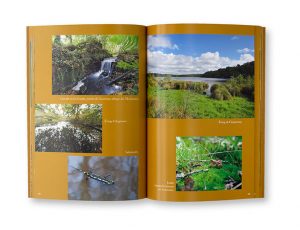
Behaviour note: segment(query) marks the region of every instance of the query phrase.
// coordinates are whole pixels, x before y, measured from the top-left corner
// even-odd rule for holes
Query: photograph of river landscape
[[[68,198],[71,200],[132,200],[138,198],[138,156],[112,157],[106,157],[102,156],[98,157],[70,156],[68,158]]]
[[[35,104],[35,148],[36,152],[63,152],[86,153],[102,153],[102,105],[98,104]]]
[[[52,95],[138,95],[138,80],[139,70],[138,65],[139,60],[138,55],[138,36],[134,35],[56,35],[52,37]]]
[[[254,36],[236,35],[181,34],[166,34],[164,35],[154,35],[148,36],[147,67],[147,82],[148,88],[147,97],[147,118],[195,119],[206,118],[254,118]]]

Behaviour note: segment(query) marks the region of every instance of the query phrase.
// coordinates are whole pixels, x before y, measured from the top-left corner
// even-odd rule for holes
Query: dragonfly
[[[111,179],[109,179],[107,178],[111,176],[110,175],[108,176],[102,177],[104,176],[100,176],[90,171],[85,171],[81,169],[71,166],[74,169],[82,173],[86,176],[87,180],[89,178],[97,181],[103,184],[110,185],[114,185],[115,183],[115,181]]]

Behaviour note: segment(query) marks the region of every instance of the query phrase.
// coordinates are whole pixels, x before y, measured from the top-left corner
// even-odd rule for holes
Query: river
[[[38,152],[75,152],[82,153],[80,152],[89,153],[97,153],[101,152],[102,134],[100,130],[87,126],[83,125],[75,124],[68,121],[61,121],[59,122],[35,127],[35,150]]]
[[[194,77],[171,77],[171,79],[180,81],[184,81],[199,82],[206,82],[209,86],[209,88],[205,91],[207,95],[209,95],[211,94],[210,89],[212,85],[217,84],[221,84],[225,83],[228,79],[222,78],[210,78]]]

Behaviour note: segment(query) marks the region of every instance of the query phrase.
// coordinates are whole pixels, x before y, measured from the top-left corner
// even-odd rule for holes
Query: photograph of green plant
[[[98,104],[35,104],[35,151],[40,152],[64,152],[87,153],[102,153],[102,105]]]
[[[176,191],[202,191],[225,190],[233,190],[242,188],[242,136],[228,136],[220,137],[214,136],[216,137],[176,137]]]
[[[55,95],[133,95],[138,95],[138,59],[138,36],[134,35],[56,35],[52,37],[52,94]]]
[[[147,114],[148,118],[192,119],[205,118],[250,118],[254,117],[254,36],[237,36],[225,35],[189,34],[172,35],[162,35],[148,36],[147,80],[148,84],[148,95]]]

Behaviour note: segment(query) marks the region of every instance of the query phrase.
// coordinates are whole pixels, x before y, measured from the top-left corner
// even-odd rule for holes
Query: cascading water
[[[116,62],[116,58],[107,58],[103,60],[101,64],[101,70],[100,68],[101,73],[106,73],[107,75],[107,77],[111,75],[113,70],[113,66],[112,63]]]
[[[93,90],[97,87],[98,86],[96,86],[98,82],[110,77],[113,71],[113,63],[116,62],[117,57],[113,57],[111,58],[107,58],[102,61],[100,70],[96,72],[91,74],[80,81],[71,89],[74,91],[75,91],[79,92],[83,86],[87,86]]]
[[[107,78],[108,77],[112,74],[113,69],[113,65],[112,65],[115,61],[116,63],[116,58],[107,58],[103,60],[101,64],[101,67],[99,71],[91,75],[93,75],[97,77]]]

